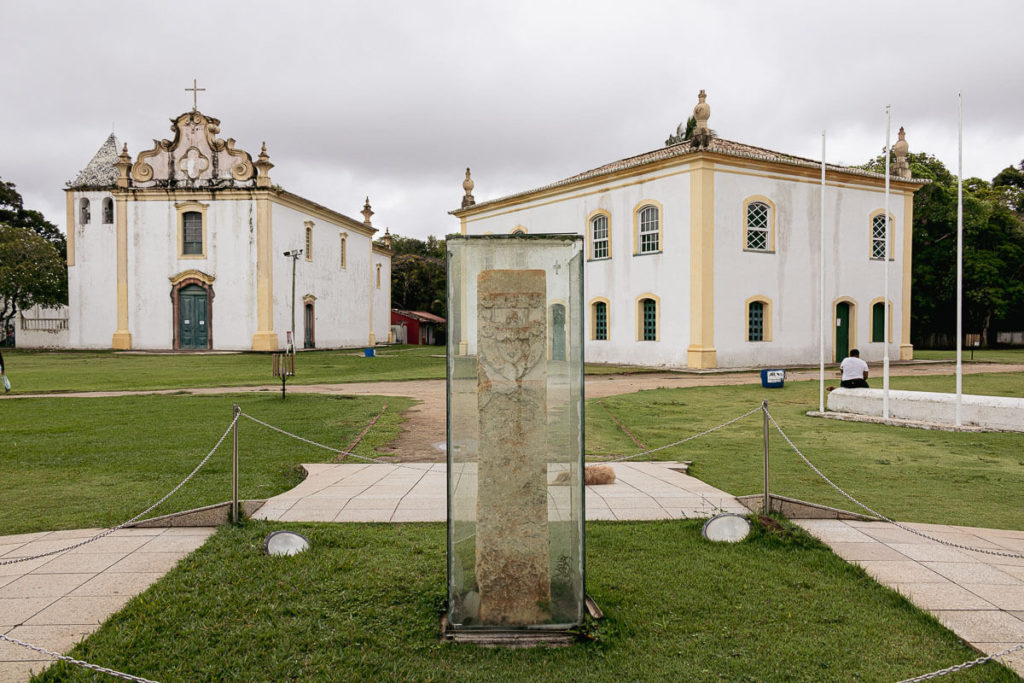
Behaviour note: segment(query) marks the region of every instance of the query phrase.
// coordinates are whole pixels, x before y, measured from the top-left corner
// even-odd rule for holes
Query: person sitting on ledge
[[[859,349],[852,349],[849,356],[841,362],[839,367],[841,372],[841,387],[848,388],[869,388],[867,381],[869,370],[867,363],[859,358]]]

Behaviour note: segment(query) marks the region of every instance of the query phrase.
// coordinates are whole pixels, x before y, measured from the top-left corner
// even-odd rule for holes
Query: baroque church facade
[[[255,160],[231,139],[220,139],[220,121],[193,109],[171,120],[172,139],[157,140],[133,159],[112,134],[85,169],[66,188],[69,300],[66,339],[67,347],[157,350],[275,350],[285,347],[294,322],[296,348],[330,348],[372,345],[389,337],[391,265],[390,234],[377,246],[368,198],[360,221],[282,189],[270,180],[271,163],[265,145]]]
[[[839,361],[855,346],[866,360],[882,360],[887,343],[890,358],[911,359],[910,326],[913,195],[926,181],[912,179],[906,159],[908,148],[902,128],[894,150],[897,160],[890,179],[888,256],[886,260],[885,176],[860,169],[827,164],[825,184],[824,273],[818,264],[821,241],[821,162],[719,138],[708,127],[710,108],[703,90],[694,111],[696,128],[688,139],[680,126],[664,147],[595,168],[545,186],[478,203],[473,195],[474,183],[467,168],[462,206],[454,212],[462,234],[577,233],[586,236],[584,352],[587,361],[699,369],[779,366],[818,363],[820,333],[819,282],[824,277],[826,358]],[[889,267],[889,339],[885,339],[885,267]]]

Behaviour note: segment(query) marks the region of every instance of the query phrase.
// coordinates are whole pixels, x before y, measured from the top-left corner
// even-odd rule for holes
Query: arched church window
[[[312,222],[308,221],[305,224],[305,258],[308,262],[313,260],[313,226]]]
[[[187,211],[182,214],[182,253],[186,255],[197,255],[203,253],[203,220],[202,213],[195,211]]]
[[[746,206],[746,234],[745,249],[753,251],[772,251],[771,239],[772,210],[769,204],[763,201],[751,201]]]
[[[381,279],[382,265],[377,263],[376,268],[376,288],[379,289],[381,288]]]
[[[638,235],[638,254],[656,253],[660,250],[660,219],[658,207],[651,205],[647,205],[640,208],[637,213]]]
[[[102,208],[103,220],[103,224],[112,224],[114,221],[114,207],[112,198],[103,198]]]
[[[79,222],[84,225],[89,224],[91,219],[90,204],[90,200],[86,198],[82,198],[80,201],[80,217]]]
[[[609,245],[609,227],[608,216],[604,214],[598,214],[591,219],[591,240],[592,248],[591,259],[602,259],[609,258],[610,254]]]

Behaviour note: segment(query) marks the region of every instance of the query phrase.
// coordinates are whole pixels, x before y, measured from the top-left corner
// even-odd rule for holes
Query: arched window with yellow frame
[[[776,209],[774,202],[766,196],[754,195],[745,199],[743,203],[744,231],[744,250],[754,252],[773,253],[775,249],[775,231]]]
[[[660,298],[650,293],[645,293],[636,298],[636,341],[660,341]]]
[[[772,341],[772,302],[767,296],[757,295],[747,299],[745,303],[745,318],[746,342],[759,342]]]
[[[873,212],[870,217],[870,260],[884,260],[886,256],[886,225],[884,209],[880,209]],[[888,254],[889,260],[894,260],[894,231],[895,221],[894,217],[890,212],[888,229],[889,237],[889,245]]]
[[[610,320],[610,303],[608,299],[604,297],[595,297],[590,304],[590,339],[597,341],[605,341],[609,340]]]
[[[588,256],[590,260],[599,260],[612,258],[610,232],[611,220],[609,212],[605,210],[597,210],[590,214],[587,223],[587,239],[589,247]]]
[[[661,203],[651,200],[642,200],[634,209],[634,255],[640,255],[661,253],[664,247],[663,234],[664,217]]]

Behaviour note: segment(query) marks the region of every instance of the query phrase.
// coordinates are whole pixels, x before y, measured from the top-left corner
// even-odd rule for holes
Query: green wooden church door
[[[836,305],[835,313],[836,321],[835,344],[835,361],[840,361],[847,357],[849,353],[850,325],[850,304],[846,302],[841,302]]]
[[[197,285],[188,285],[179,291],[179,330],[180,348],[185,349],[206,349],[208,345],[208,331],[207,310],[208,302],[206,290]]]

